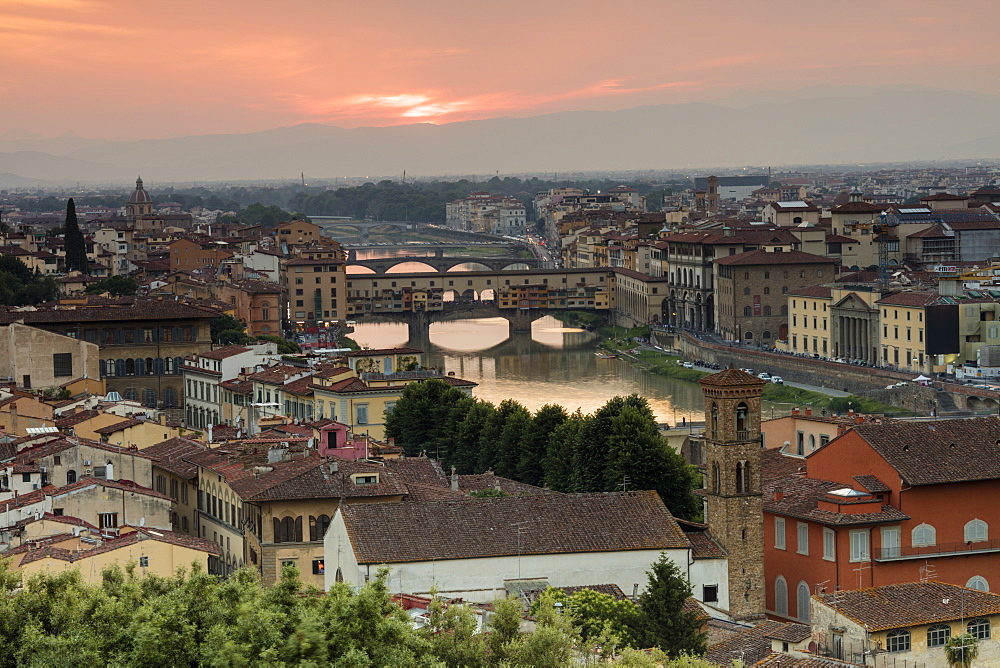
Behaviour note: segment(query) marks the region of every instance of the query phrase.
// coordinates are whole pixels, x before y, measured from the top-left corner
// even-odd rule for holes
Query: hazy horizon
[[[928,0],[844,1],[834,13],[827,4],[775,0],[765,6],[734,0],[720,0],[707,8],[649,0],[636,0],[611,6],[589,0],[510,1],[497,4],[442,0],[413,4],[376,0],[364,3],[317,3],[303,0],[275,3],[173,1],[168,10],[151,15],[145,5],[107,0],[9,0],[0,11],[0,56],[8,66],[0,75],[0,90],[9,102],[0,121],[0,138],[41,136],[133,140],[247,133],[314,122],[344,128],[373,128],[421,122],[440,124],[469,120],[530,117],[577,110],[614,111],[650,105],[710,102],[727,106],[757,103],[804,89],[929,87],[979,95],[993,80],[1000,55],[989,29],[1000,15],[1000,4],[963,0],[945,6]]]

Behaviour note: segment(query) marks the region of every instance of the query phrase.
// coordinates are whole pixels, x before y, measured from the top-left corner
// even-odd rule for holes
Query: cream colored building
[[[881,322],[881,363],[893,366],[916,373],[931,372],[931,361],[926,352],[926,307],[938,300],[937,292],[920,292],[914,291],[895,293],[882,298],[876,304],[880,310]]]
[[[1000,665],[1000,643],[992,629],[1000,622],[1000,595],[941,582],[927,581],[882,586],[812,596],[810,612],[813,642],[819,654],[866,665],[866,659],[873,654],[879,658],[875,665],[898,666],[907,665],[931,668],[948,668],[944,647],[950,638],[968,632],[977,638],[978,656],[973,665],[989,666]]]
[[[31,389],[55,388],[73,379],[85,377],[100,379],[99,348],[97,344],[14,322],[0,327],[0,377],[12,378],[20,388]],[[15,313],[7,317],[16,317]]]

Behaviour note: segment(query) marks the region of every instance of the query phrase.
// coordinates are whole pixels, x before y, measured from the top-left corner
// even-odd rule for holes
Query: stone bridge
[[[410,340],[426,340],[429,336],[430,325],[436,322],[446,322],[466,319],[502,317],[508,321],[511,334],[520,333],[530,333],[532,323],[540,318],[557,313],[560,309],[541,308],[523,309],[502,309],[490,301],[478,301],[474,302],[446,302],[442,310],[421,311],[379,312],[352,315],[359,321],[375,323],[379,322],[406,323],[409,331]],[[578,311],[590,309],[573,308]]]
[[[536,258],[531,258],[460,256],[446,256],[441,255],[409,256],[360,260],[354,259],[348,259],[348,266],[359,266],[371,269],[377,274],[385,274],[394,267],[409,262],[418,262],[429,266],[437,272],[446,272],[465,264],[479,265],[471,271],[489,271],[522,270],[538,267],[541,262]]]

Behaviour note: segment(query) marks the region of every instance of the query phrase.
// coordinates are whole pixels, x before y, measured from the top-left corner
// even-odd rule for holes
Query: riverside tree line
[[[664,442],[647,401],[638,395],[614,397],[593,414],[569,413],[559,405],[544,405],[534,415],[514,399],[506,400],[497,405],[470,397],[439,379],[407,385],[392,411],[386,415],[385,432],[410,457],[423,453],[440,460],[446,471],[453,467],[459,474],[479,474],[491,470],[497,475],[562,492],[604,492],[630,490],[656,490],[674,516],[684,519],[699,519],[701,505],[691,492],[701,485],[698,473]]]

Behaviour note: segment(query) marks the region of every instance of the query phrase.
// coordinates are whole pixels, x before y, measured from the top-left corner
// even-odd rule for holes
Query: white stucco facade
[[[390,570],[388,585],[392,592],[427,595],[434,586],[444,597],[461,597],[470,602],[489,602],[505,594],[504,581],[513,579],[546,578],[552,587],[617,584],[626,595],[631,595],[636,584],[640,593],[645,589],[648,578],[646,572],[660,556],[661,550],[624,550],[616,552],[550,554],[438,560],[387,564]],[[325,588],[329,589],[336,581],[339,573],[344,582],[358,587],[378,572],[379,564],[358,564],[342,516],[337,512],[324,539],[326,561]],[[707,577],[720,586],[720,597],[725,584],[725,560],[699,560],[692,563],[696,566],[689,571],[689,549],[665,550],[667,557],[693,578]],[[701,582],[694,582],[693,594],[697,599],[702,592]],[[716,565],[709,562],[722,562],[721,571]]]

